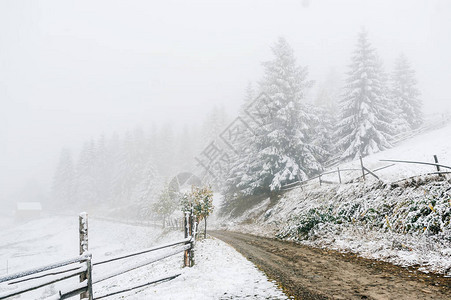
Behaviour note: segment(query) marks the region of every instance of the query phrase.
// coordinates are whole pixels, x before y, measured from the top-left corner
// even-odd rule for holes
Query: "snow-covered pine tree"
[[[143,218],[151,216],[152,210],[152,205],[156,200],[158,193],[160,189],[160,179],[150,158],[144,167],[144,175],[140,184],[139,189],[138,202],[139,216]]]
[[[203,139],[205,143],[209,143],[214,140],[217,139],[219,134],[224,130],[227,125],[227,118],[228,120],[227,114],[223,105],[217,106],[215,105],[206,117],[202,126],[202,131]]]
[[[195,154],[194,149],[193,136],[192,132],[186,124],[183,128],[181,133],[179,133],[177,138],[175,142],[176,151],[175,152],[175,157],[173,161],[177,164],[177,171],[188,171],[192,172],[194,168],[194,159]]]
[[[305,96],[305,92],[313,83],[307,79],[308,69],[298,65],[292,49],[285,39],[280,38],[272,48],[274,59],[263,63],[265,72],[263,78],[259,84],[260,88],[271,100],[265,103],[265,97],[259,98],[262,103],[257,103],[256,107],[265,107],[258,121],[263,124],[255,129],[256,135],[250,145],[250,150],[248,154],[248,163],[245,168],[240,184],[248,194],[278,190],[283,185],[306,177],[321,170],[320,157],[324,151],[311,143],[312,139],[310,135],[311,121],[315,118],[305,103],[301,102]]]
[[[245,111],[249,105],[253,102],[257,95],[253,85],[252,82],[248,82],[248,84],[245,90],[245,95],[243,103],[240,110],[240,115],[246,117]]]
[[[106,203],[111,197],[111,190],[112,180],[108,156],[108,152],[106,139],[105,135],[102,134],[97,141],[95,149],[96,151],[96,158],[94,168],[94,174],[96,185],[96,196],[99,203]]]
[[[385,109],[383,114],[380,114],[380,119],[386,123],[390,124],[389,129],[389,137],[388,141],[391,142],[396,135],[403,132],[409,130],[409,125],[406,120],[402,117],[402,113],[400,108],[397,104],[397,102],[393,99],[392,94],[390,89],[389,76],[385,70],[383,64],[382,60],[378,57],[377,62],[377,73],[379,74],[381,90],[380,97],[381,101],[380,102],[382,107]]]
[[[118,165],[113,183],[115,190],[114,195],[115,193],[116,202],[125,205],[135,205],[139,200],[141,189],[140,185],[145,177],[145,167],[147,166],[148,154],[146,150],[145,136],[142,130],[138,127],[133,133],[127,132],[122,142],[116,162]]]
[[[417,81],[415,76],[415,72],[411,67],[406,57],[401,54],[395,62],[395,68],[392,77],[392,97],[400,111],[402,117],[408,124],[410,128],[408,129],[417,129],[423,122],[422,104],[420,98],[419,100],[420,93],[417,87]]]
[[[84,144],[79,156],[76,168],[76,186],[77,204],[80,208],[80,206],[91,206],[98,202],[95,178],[95,165],[96,157],[95,144],[93,140],[89,141]]]
[[[317,88],[318,91],[316,96],[315,103],[316,106],[323,106],[331,109],[332,110],[337,108],[339,99],[340,99],[341,91],[342,84],[340,76],[335,69],[331,68],[328,73],[325,79],[321,82]]]
[[[172,123],[167,123],[159,129],[153,147],[157,148],[156,149],[154,158],[156,168],[159,174],[165,177],[171,176],[175,171],[176,167],[174,163],[175,156],[176,152],[176,139]]]
[[[253,120],[249,116],[246,111],[255,99],[255,91],[251,82],[249,82],[246,88],[244,97],[239,114],[239,115],[245,123],[244,125],[245,129],[237,136],[233,145],[234,151],[230,153],[231,157],[229,167],[225,175],[225,179],[222,188],[222,193],[224,196],[224,202],[228,202],[241,196],[242,190],[247,188],[241,184],[244,183],[243,176],[246,176],[247,170],[251,156],[249,152],[254,139],[253,129],[255,131],[255,125]]]
[[[319,106],[312,106],[311,111],[315,114],[316,118],[312,124],[314,134],[312,134],[313,139],[312,144],[322,148],[325,152],[323,156],[326,160],[333,156],[336,151],[334,140],[334,134],[337,117],[336,110],[334,110],[330,107],[325,105],[321,105]]]
[[[61,152],[60,158],[54,175],[52,189],[52,196],[53,204],[58,207],[70,205],[73,205],[73,201],[75,198],[74,192],[75,184],[75,172],[72,157],[70,152],[67,148],[63,148]]]
[[[385,80],[380,61],[377,56],[375,50],[368,41],[366,31],[363,30],[359,35],[356,49],[353,54],[346,82],[344,95],[340,102],[340,118],[336,134],[338,138],[337,146],[342,149],[342,159],[356,158],[360,155],[365,156],[378,151],[386,149],[390,147],[389,139],[393,133],[393,127],[390,120],[392,113],[387,105]]]
[[[317,95],[315,101],[315,114],[317,117],[317,122],[315,122],[314,137],[313,143],[321,147],[328,152],[329,156],[336,154],[334,135],[336,125],[338,117],[338,103],[340,96],[340,92],[341,84],[339,76],[335,70],[331,69],[323,82],[319,85]]]

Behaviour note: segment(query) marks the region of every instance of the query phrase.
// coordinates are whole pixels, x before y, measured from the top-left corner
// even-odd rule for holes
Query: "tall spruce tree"
[[[158,190],[160,187],[160,179],[150,158],[147,162],[143,167],[144,171],[144,175],[141,182],[139,186],[139,192],[138,197],[136,201],[138,206],[139,212],[139,216],[144,217],[148,217],[151,213],[152,203],[154,203],[158,194]]]
[[[390,147],[389,141],[393,133],[394,129],[391,123],[391,118],[393,117],[387,97],[387,89],[381,63],[376,54],[375,50],[368,41],[366,31],[363,30],[359,35],[356,49],[353,54],[345,87],[344,95],[340,102],[341,114],[336,134],[338,138],[337,146],[343,150],[342,154],[342,158],[356,158],[360,155],[365,156],[378,151],[386,149]]]
[[[77,164],[76,169],[76,187],[77,203],[79,206],[83,206],[87,205],[88,207],[98,203],[98,199],[97,197],[95,169],[96,155],[95,144],[93,140],[90,141],[85,143],[79,155]]]
[[[61,152],[60,158],[54,175],[52,189],[52,195],[53,203],[58,207],[70,205],[73,205],[75,184],[75,172],[72,157],[70,152],[68,149],[64,148]]]
[[[333,110],[332,107],[324,105],[320,105],[318,106],[312,107],[312,112],[314,112],[317,117],[312,124],[314,128],[314,132],[313,137],[312,144],[322,148],[325,152],[323,156],[326,159],[330,158],[335,152],[334,134],[335,126],[337,118],[336,110]]]
[[[423,122],[422,104],[420,98],[419,100],[420,93],[417,87],[417,81],[415,77],[415,72],[411,67],[407,59],[404,55],[400,55],[395,62],[395,68],[392,77],[392,97],[399,109],[401,116],[408,124],[410,128],[408,129],[417,129]]]
[[[377,73],[379,74],[381,91],[380,96],[380,106],[384,108],[384,113],[379,114],[379,118],[384,122],[385,122],[391,125],[388,127],[389,137],[388,142],[392,141],[392,139],[396,134],[404,132],[409,130],[409,125],[405,119],[402,115],[401,110],[396,101],[394,101],[390,88],[389,76],[386,72],[383,66],[383,62],[378,57],[377,64]]]
[[[222,191],[225,198],[225,203],[241,196],[243,192],[246,188],[245,184],[247,176],[248,167],[252,159],[251,150],[251,145],[254,141],[254,137],[255,123],[246,112],[249,108],[249,107],[255,99],[255,91],[251,83],[249,83],[245,90],[245,94],[239,114],[244,123],[243,131],[237,136],[233,146],[234,147],[234,151],[230,153],[230,162],[229,167],[225,176],[225,180]]]
[[[334,69],[331,69],[323,82],[319,86],[315,101],[315,114],[318,118],[317,122],[315,122],[315,137],[313,143],[321,147],[328,152],[329,156],[333,156],[336,151],[334,137],[334,133],[338,117],[338,102],[340,98],[340,92],[341,84],[339,76]]]
[[[95,149],[96,153],[96,159],[94,163],[94,174],[96,185],[96,197],[100,203],[104,203],[108,201],[111,197],[111,179],[112,181],[108,157],[108,153],[107,149],[106,138],[103,133],[97,140]]]
[[[315,118],[306,104],[302,102],[306,91],[313,83],[307,79],[308,69],[298,65],[292,49],[285,39],[280,38],[272,48],[274,59],[263,63],[264,69],[264,76],[259,84],[260,90],[268,96],[259,97],[254,108],[259,109],[258,120],[259,126],[255,128],[255,135],[249,146],[248,152],[240,163],[245,169],[241,171],[241,182],[239,183],[245,194],[252,194],[277,190],[283,185],[301,179],[305,179],[308,175],[317,172],[322,168],[319,159],[323,153],[322,149],[311,144],[311,123]]]

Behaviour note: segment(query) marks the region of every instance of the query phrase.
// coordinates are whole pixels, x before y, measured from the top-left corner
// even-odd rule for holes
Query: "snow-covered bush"
[[[326,224],[342,224],[347,227],[355,225],[368,230],[378,230],[387,231],[403,234],[418,234],[430,236],[434,235],[441,236],[446,241],[451,241],[451,181],[433,181],[420,179],[407,182],[402,185],[382,184],[374,186],[366,186],[362,184],[358,184],[345,188],[340,189],[335,187],[326,192],[318,191],[318,201],[313,206],[311,196],[303,198],[297,207],[303,207],[298,214],[293,215],[286,226],[279,231],[278,238],[291,238],[300,240],[310,238],[315,235],[315,230]]]
[[[284,238],[295,233],[297,237],[308,237],[311,230],[320,224],[331,222],[337,222],[336,218],[331,214],[331,208],[327,211],[323,208],[319,209],[313,208],[308,211],[296,217],[296,225],[294,227],[290,227],[287,231],[281,232],[276,236],[280,238]]]

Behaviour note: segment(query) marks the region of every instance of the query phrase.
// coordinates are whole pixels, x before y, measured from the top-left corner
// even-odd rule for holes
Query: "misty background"
[[[344,77],[359,32],[364,26],[387,69],[391,69],[395,59],[402,51],[415,69],[425,113],[440,113],[451,108],[449,91],[451,54],[451,2],[444,0],[350,1],[317,0],[305,1],[25,1],[0,0],[0,180],[0,202],[13,203],[22,192],[45,195],[50,192],[52,177],[63,147],[70,148],[76,157],[85,141],[117,132],[120,136],[139,127],[149,131],[171,125],[177,133],[188,127],[200,131],[214,108],[223,107],[229,117],[234,118],[242,104],[247,85],[258,80],[262,72],[261,62],[271,58],[271,46],[281,35],[290,43],[300,64],[309,67],[309,78],[316,82],[305,99],[313,101],[319,88],[332,71]]]

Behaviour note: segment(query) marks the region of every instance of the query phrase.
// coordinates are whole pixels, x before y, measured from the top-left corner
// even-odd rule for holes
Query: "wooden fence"
[[[87,292],[92,289],[92,285],[90,281],[92,268],[91,259],[91,254],[85,254],[75,258],[48,265],[9,275],[0,277],[0,284],[5,285],[6,287],[6,291],[0,293],[0,299],[3,299],[21,294],[64,280],[84,274],[85,280],[62,291],[59,291],[57,299],[66,299],[75,295]]]
[[[56,294],[46,298],[47,300],[62,299],[66,299],[80,294],[80,299],[101,299],[118,294],[144,287],[148,285],[174,279],[181,274],[175,274],[163,276],[140,285],[118,290],[94,297],[93,292],[93,285],[164,259],[182,252],[184,253],[184,266],[189,267],[193,265],[193,251],[197,230],[197,224],[195,216],[191,213],[186,213],[184,220],[184,239],[142,250],[131,252],[110,258],[93,262],[92,255],[88,251],[88,219],[86,213],[81,213],[79,217],[79,233],[80,256],[60,262],[1,277],[0,278],[0,299],[4,299],[10,297],[19,295],[62,281],[79,276],[79,283],[69,285]],[[93,267],[108,264],[112,262],[135,257],[150,253],[162,249],[167,249],[167,251],[150,258],[142,259],[136,262],[130,262],[126,266],[119,268],[114,268],[112,272],[99,275],[93,279],[92,272]]]
[[[437,171],[428,173],[427,175],[436,174],[443,176],[445,174],[451,173],[448,171],[442,171],[441,168],[451,169],[451,167],[439,163],[437,155],[433,155],[434,163],[428,162],[411,161],[403,160],[395,160],[391,159],[381,160],[379,161],[386,162],[392,162],[393,164],[386,165],[372,170],[366,167],[364,164],[362,157],[360,157],[360,168],[346,168],[340,169],[338,166],[336,170],[327,171],[306,180],[293,182],[282,187],[281,190],[287,191],[293,189],[300,188],[308,183],[312,183],[318,180],[320,185],[325,184],[338,184],[354,182],[358,180],[364,180],[365,182],[367,176],[370,175],[377,179],[377,180],[382,181],[380,177],[375,173],[381,170],[392,167],[396,165],[396,163],[402,163],[415,164],[435,166],[436,170]],[[342,176],[344,172],[354,172],[357,171],[361,171],[362,175],[357,177],[352,178],[344,181]],[[331,174],[337,174],[337,181],[324,180],[324,176]]]
[[[409,139],[415,136],[423,133],[429,131],[441,128],[447,125],[451,120],[451,115],[447,114],[440,114],[442,115],[433,114],[428,117],[420,128],[415,129],[410,131],[400,133],[392,137],[391,144],[396,145],[400,143],[405,140]],[[342,159],[340,155],[336,155],[327,161],[323,164],[325,168],[330,168],[338,165]]]
[[[156,220],[154,219],[152,221],[144,220],[129,218],[124,218],[104,217],[96,216],[95,219],[99,220],[119,223],[131,225],[135,226],[150,227],[160,228],[175,229],[182,229],[184,225],[184,217],[177,218],[173,217],[169,217],[164,220],[164,226],[163,223],[163,219]],[[152,216],[150,218],[154,218],[157,216]]]

